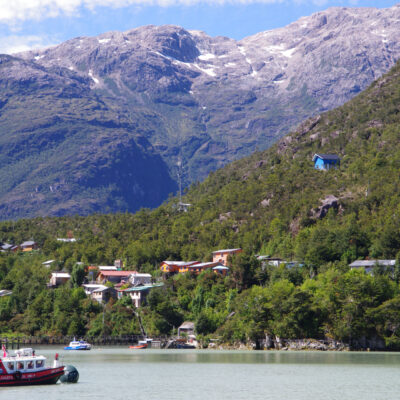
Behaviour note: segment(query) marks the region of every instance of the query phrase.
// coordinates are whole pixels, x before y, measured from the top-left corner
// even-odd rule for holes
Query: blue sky
[[[77,36],[93,36],[104,32],[116,30],[123,31],[147,24],[161,25],[166,24],[180,25],[187,29],[202,30],[213,36],[221,35],[239,39],[262,31],[284,26],[304,16],[335,6],[354,7],[391,7],[400,1],[398,0],[242,0],[0,0],[0,51],[9,53],[56,44]]]

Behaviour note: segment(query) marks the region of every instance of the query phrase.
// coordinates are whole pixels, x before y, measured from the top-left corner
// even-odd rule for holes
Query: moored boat
[[[52,367],[46,366],[46,357],[42,356],[42,355],[36,357],[34,349],[27,348],[16,350],[14,355],[10,356],[3,346],[3,357],[0,357],[0,386],[15,386],[24,385],[47,384],[55,384],[64,373],[64,366],[59,363],[57,354]]]
[[[153,339],[147,339],[139,341],[137,345],[134,345],[128,347],[131,349],[145,349],[151,347],[151,342],[152,344]]]
[[[64,350],[90,350],[91,348],[91,344],[83,340],[74,340],[69,343],[69,346],[64,347]]]

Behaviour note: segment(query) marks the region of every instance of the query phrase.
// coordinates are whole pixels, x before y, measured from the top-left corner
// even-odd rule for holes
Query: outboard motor
[[[79,379],[79,374],[77,370],[74,366],[70,365],[67,365],[64,370],[64,376],[63,374],[60,378],[60,381],[63,383],[77,383]]]

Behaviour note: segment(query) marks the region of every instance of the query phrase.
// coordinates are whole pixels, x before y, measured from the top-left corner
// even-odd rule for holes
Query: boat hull
[[[54,368],[36,372],[31,372],[19,374],[0,374],[0,387],[5,386],[15,386],[34,385],[38,385],[55,384],[64,373],[64,366],[60,367]]]
[[[79,350],[84,351],[91,350],[91,347],[84,346],[72,347],[68,346],[63,348],[65,349],[63,350]]]

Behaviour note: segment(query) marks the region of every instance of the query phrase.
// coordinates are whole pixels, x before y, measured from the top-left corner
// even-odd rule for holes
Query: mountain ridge
[[[156,177],[159,173],[168,178],[169,185],[158,198],[160,202],[176,190],[177,163],[182,162],[184,166],[184,184],[204,179],[208,173],[257,149],[264,150],[305,119],[338,105],[352,97],[392,66],[400,56],[400,7],[395,6],[389,9],[355,9],[335,8],[302,18],[286,27],[254,35],[238,41],[223,37],[209,37],[204,33],[173,26],[141,27],[125,32],[111,32],[89,38],[75,38],[52,48],[16,54],[24,62],[3,63],[0,73],[5,95],[1,97],[0,140],[3,144],[16,143],[17,152],[8,153],[29,160],[22,132],[31,128],[33,144],[36,137],[46,136],[46,146],[54,146],[58,141],[73,137],[77,128],[67,126],[80,121],[82,131],[95,129],[109,131],[111,137],[118,137],[110,131],[121,129],[128,135],[146,143],[150,153],[161,158],[160,171],[155,170],[154,187],[161,183]],[[11,210],[13,202],[8,190],[0,194],[0,202],[10,203],[10,212],[0,213],[1,218],[46,214],[48,207],[39,202],[33,207],[27,206],[25,211]],[[153,196],[145,194],[140,205],[130,205],[129,197],[123,198],[124,208],[112,204],[111,194],[106,210],[134,210],[141,206],[154,207]],[[10,175],[7,163],[12,157],[0,154],[0,175]],[[83,204],[82,211],[78,206],[73,212],[90,213],[91,208]],[[130,184],[144,191],[144,187],[132,178]],[[33,96],[31,104],[20,97],[29,93]],[[27,200],[36,194],[30,189],[24,193]],[[93,210],[102,210],[102,199]],[[31,117],[24,125],[21,115]],[[101,141],[95,141],[102,156]],[[45,114],[39,124],[39,114]],[[123,184],[116,178],[115,185]],[[29,176],[26,170],[21,176]]]

